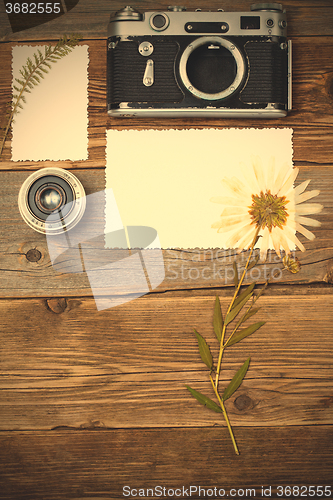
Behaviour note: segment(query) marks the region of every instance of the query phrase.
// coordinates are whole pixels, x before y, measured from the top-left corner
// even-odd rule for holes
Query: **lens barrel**
[[[83,187],[79,180],[71,173],[61,168],[45,168],[35,172],[27,178],[21,187],[18,199],[18,204],[21,215],[25,222],[33,229],[40,233],[59,234],[74,227],[82,217],[86,206],[85,192]]]

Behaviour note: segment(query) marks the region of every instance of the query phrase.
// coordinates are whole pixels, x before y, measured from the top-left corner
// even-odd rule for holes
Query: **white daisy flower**
[[[305,216],[318,213],[322,210],[323,206],[317,203],[303,203],[318,195],[320,190],[305,191],[310,181],[306,181],[294,188],[294,183],[299,171],[298,167],[291,170],[287,162],[277,169],[275,161],[272,157],[268,166],[263,168],[260,156],[252,157],[252,167],[241,165],[244,182],[235,177],[222,179],[222,183],[228,196],[214,197],[210,201],[224,205],[220,220],[211,225],[220,232],[226,232],[228,248],[236,248],[240,251],[250,248],[257,230],[260,226],[259,237],[256,247],[260,247],[260,259],[265,261],[269,247],[274,249],[281,258],[280,250],[284,250],[287,256],[296,246],[302,251],[306,250],[296,235],[296,230],[310,240],[314,239],[315,235],[303,226],[319,227],[321,222]]]

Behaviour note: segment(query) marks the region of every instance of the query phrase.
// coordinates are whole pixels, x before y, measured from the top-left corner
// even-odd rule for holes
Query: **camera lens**
[[[266,25],[271,28],[272,27],[274,26],[274,20],[270,18],[266,20]]]
[[[83,186],[77,178],[72,174],[60,168],[46,168],[38,171],[29,176],[21,187],[18,199],[19,210],[26,223],[32,228],[40,233],[59,234],[65,230],[69,230],[77,224],[83,215],[85,207],[85,194]]]

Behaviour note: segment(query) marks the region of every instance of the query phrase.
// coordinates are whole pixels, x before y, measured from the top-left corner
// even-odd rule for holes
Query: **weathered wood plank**
[[[100,168],[105,166],[105,129],[114,127],[119,128],[177,128],[190,127],[203,128],[208,127],[249,127],[290,127],[294,129],[294,161],[318,164],[330,164],[333,156],[332,115],[331,111],[333,103],[333,74],[331,62],[333,58],[333,42],[331,37],[314,37],[310,44],[307,38],[294,38],[293,89],[293,110],[288,117],[278,120],[263,121],[259,120],[233,120],[227,119],[155,119],[143,120],[133,118],[117,119],[106,117],[106,49],[105,41],[88,41],[90,61],[89,68],[89,125],[88,129],[89,143],[89,159],[85,161],[69,162],[40,162],[41,166],[59,166],[76,169],[89,168]],[[6,104],[11,100],[11,51],[12,43],[0,44],[0,58],[3,70],[0,75],[0,110],[3,118]],[[35,162],[24,161],[20,162],[11,162],[10,140],[7,140],[0,164],[0,169],[36,169]]]
[[[17,204],[17,199],[20,187],[27,176],[29,172],[11,172],[2,172],[2,195],[0,207],[2,237],[0,241],[0,279],[1,284],[0,293],[1,297],[62,296],[92,295],[88,279],[86,273],[73,274],[66,272],[61,273],[51,265],[45,236],[34,231],[27,226],[20,215]],[[322,227],[314,231],[317,237],[312,243],[300,237],[307,249],[306,253],[297,252],[296,254],[302,265],[301,273],[295,274],[285,272],[276,279],[276,283],[310,283],[327,281],[332,283],[331,274],[333,266],[333,230],[331,185],[333,185],[333,169],[329,167],[301,167],[297,182],[301,182],[306,179],[312,179],[311,187],[322,190],[317,200],[324,205],[324,211],[316,217],[322,221]],[[167,250],[163,252],[165,272],[165,279],[156,291],[209,288],[233,285],[232,263],[236,255],[234,251],[224,251],[220,249],[206,250],[194,249],[190,250]],[[105,178],[103,170],[77,170],[76,174],[89,194],[104,189]],[[273,251],[266,263],[253,270],[250,279],[264,282],[273,270],[282,267]],[[30,250],[39,250],[41,258],[37,261],[28,260]],[[76,269],[75,261],[68,260],[66,269]],[[238,257],[239,265],[245,266],[245,255]],[[97,250],[96,255],[96,264],[98,264],[99,254]],[[101,232],[103,232],[103,221],[101,221]]]
[[[0,7],[0,40],[4,41],[11,40],[40,40],[46,37],[57,38],[60,33],[66,33],[69,29],[82,33],[85,38],[107,38],[107,26],[111,12],[119,10],[124,7],[124,2],[120,0],[113,0],[111,4],[106,0],[96,0],[92,3],[88,0],[81,0],[72,11],[48,23],[13,34],[2,3]],[[330,0],[321,0],[314,2],[310,0],[290,0],[282,4],[287,9],[289,34],[293,36],[298,35],[306,36],[323,35],[328,35],[332,34],[333,18],[332,4]],[[227,0],[223,2],[223,9],[228,12],[249,11],[251,3],[247,0]],[[154,0],[141,0],[134,6],[141,11],[150,10],[166,10],[166,3]],[[215,11],[222,6],[218,0],[211,0],[203,5],[204,9]],[[182,3],[189,10],[194,10],[200,3],[186,0]]]
[[[185,383],[213,399],[214,396],[207,376],[205,382],[202,374],[186,373],[173,374],[168,373],[147,375],[143,374],[115,376],[75,377],[51,385],[50,380],[35,383],[28,382],[27,387],[11,390],[5,387],[2,391],[1,417],[0,430],[49,430],[59,427],[90,428],[92,422],[97,422],[96,427],[107,428],[148,428],[225,426],[222,415],[203,408],[197,401],[193,399],[185,387]],[[245,426],[254,427],[332,424],[333,385],[331,380],[298,380],[294,379],[274,380],[246,380],[239,391],[225,404],[233,427]],[[242,363],[239,364],[229,375],[228,382]],[[226,387],[226,381],[221,378],[221,387]]]
[[[80,31],[89,47],[89,159],[85,162],[11,162],[9,140],[0,164],[2,182],[0,204],[0,296],[11,298],[0,300],[1,375],[0,440],[1,497],[5,500],[89,500],[123,499],[123,485],[153,488],[157,485],[173,488],[191,485],[230,488],[256,488],[256,496],[261,497],[261,486],[273,486],[270,498],[287,500],[291,495],[277,496],[277,485],[332,485],[333,469],[332,399],[332,288],[322,282],[333,283],[332,183],[333,25],[332,0],[289,0],[287,4],[289,32],[294,44],[294,109],[286,119],[268,121],[241,121],[244,127],[292,127],[294,131],[294,161],[301,169],[299,182],[312,177],[311,187],[321,189],[320,201],[326,207],[319,218],[324,224],[316,233],[316,241],[306,244],[307,252],[299,256],[303,264],[301,274],[278,280],[260,300],[262,307],[257,319],[268,321],[260,331],[225,353],[222,383],[228,381],[247,356],[252,355],[250,370],[241,389],[226,403],[242,455],[235,456],[223,419],[201,407],[184,388],[185,382],[206,393],[210,390],[207,374],[200,361],[192,327],[196,327],[211,343],[215,339],[211,328],[213,299],[218,290],[224,309],[231,294],[228,286],[221,290],[221,284],[231,285],[230,262],[222,261],[222,273],[213,274],[225,254],[212,254],[206,250],[183,250],[164,252],[166,279],[154,293],[113,309],[97,312],[86,275],[56,274],[50,263],[45,237],[30,230],[21,219],[17,207],[17,193],[28,172],[44,166],[61,166],[75,171],[89,194],[104,189],[105,128],[240,127],[239,120],[116,120],[108,118],[105,111],[106,81],[105,45],[106,29],[110,11],[125,6],[120,1],[82,0],[68,15],[36,28],[12,34],[4,9],[4,3],[0,1],[0,41],[54,41],[65,32]],[[10,43],[0,43],[0,116],[11,97],[11,47]],[[222,4],[225,11],[248,10],[251,2],[243,0],[227,0]],[[143,0],[136,6],[139,10],[166,8],[159,1]],[[28,250],[40,250],[39,261],[27,260]],[[219,0],[212,0],[204,6],[213,10],[221,7]],[[184,0],[189,9],[195,8],[189,0]],[[191,495],[196,500],[203,496]]]
[[[87,427],[91,421],[99,421],[101,427],[113,428],[130,427],[162,427],[223,425],[220,415],[203,408],[192,398],[185,388],[185,383],[213,397],[206,369],[200,360],[197,345],[192,328],[196,328],[208,340],[216,359],[217,348],[212,327],[214,296],[192,296],[188,294],[171,299],[166,297],[145,297],[116,308],[97,313],[92,299],[65,299],[61,302],[38,300],[0,300],[2,363],[0,425],[2,430],[51,429],[58,426]],[[226,351],[221,387],[225,386],[247,357],[252,355],[250,369],[240,390],[226,403],[234,426],[264,426],[333,424],[331,407],[333,402],[332,365],[333,339],[332,334],[333,296],[300,296],[264,297],[260,299],[262,308],[257,319],[267,321],[261,330],[248,339]],[[229,301],[224,297],[221,300],[224,311]]]
[[[63,168],[98,168],[105,167],[105,149],[106,141],[105,137],[106,109],[106,41],[89,43],[89,74],[88,93],[89,97],[88,114],[89,122],[87,131],[89,156],[88,160],[82,161],[48,161],[38,162],[38,165],[47,167],[56,166]],[[12,57],[11,55],[12,47],[18,43],[0,44],[0,58],[2,70],[0,74],[0,123],[2,127],[7,123],[5,119],[5,113],[12,98]],[[2,160],[10,160],[11,156],[11,134],[9,134],[5,144],[0,164],[2,169],[13,168],[19,169],[36,170],[36,162],[32,161],[25,161],[15,162]],[[44,42],[35,42],[30,45],[40,45]],[[47,77],[52,78],[52,69]],[[87,45],[87,42],[81,42],[80,45]],[[38,92],[38,89],[32,90]]]
[[[124,485],[136,490],[139,498],[139,489],[161,487],[163,498],[188,498],[198,500],[203,498],[203,489],[200,496],[194,487],[210,488],[225,489],[225,497],[237,494],[233,489],[239,490],[239,498],[262,498],[262,486],[266,490],[272,486],[270,498],[274,500],[287,500],[291,495],[281,495],[281,489],[277,490],[277,486],[316,486],[324,485],[332,486],[333,467],[331,459],[332,455],[333,433],[332,426],[322,426],[311,428],[301,426],[290,428],[237,428],[237,439],[241,452],[241,456],[235,457],[226,429],[182,429],[154,430],[70,431],[66,430],[49,432],[2,432],[0,436],[1,449],[0,466],[2,473],[2,488],[1,499],[6,500],[119,500],[124,498]],[[142,491],[140,498],[152,498],[152,492]],[[167,496],[168,489],[178,489],[182,492],[170,492]],[[255,493],[244,490],[255,488]],[[212,498],[221,498],[212,493]]]

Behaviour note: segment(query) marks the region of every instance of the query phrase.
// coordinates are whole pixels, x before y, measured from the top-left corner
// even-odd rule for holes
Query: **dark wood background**
[[[0,294],[1,390],[0,413],[0,498],[15,500],[88,500],[121,499],[123,485],[139,488],[195,486],[225,488],[256,488],[257,498],[261,498],[261,487],[272,487],[272,498],[292,498],[278,495],[277,486],[333,486],[333,372],[332,361],[333,339],[333,205],[333,0],[290,0],[284,3],[288,13],[289,33],[294,49],[293,76],[293,110],[286,119],[268,121],[208,119],[123,120],[106,117],[106,31],[110,12],[125,6],[121,1],[81,0],[71,12],[44,25],[13,34],[0,2],[0,112],[3,120],[6,102],[11,100],[11,47],[18,42],[50,42],[76,30],[89,46],[89,160],[73,162],[11,162],[9,137],[0,165]],[[164,282],[150,294],[118,307],[98,312],[86,275],[57,274],[50,263],[45,237],[31,230],[21,219],[17,206],[19,188],[29,172],[45,166],[62,166],[78,175],[88,194],[104,189],[106,128],[193,127],[292,127],[294,131],[294,164],[300,168],[299,181],[312,178],[311,187],[322,191],[317,200],[324,205],[314,242],[305,241],[306,253],[296,252],[303,268],[299,274],[286,276],[271,285],[262,298],[258,320],[266,321],[264,328],[226,354],[222,381],[227,381],[250,354],[252,363],[243,385],[226,404],[241,453],[236,458],[223,419],[199,405],[184,388],[185,382],[203,391],[210,391],[207,375],[198,355],[193,326],[212,341],[212,313],[216,293],[227,306],[232,283],[213,275],[214,265],[225,276],[231,264],[202,250],[176,250],[164,252],[166,275]],[[184,0],[186,8],[249,10],[250,2],[210,0],[200,4]],[[131,4],[140,10],[165,9],[169,3],[145,0]],[[201,271],[210,267],[209,279]]]

